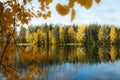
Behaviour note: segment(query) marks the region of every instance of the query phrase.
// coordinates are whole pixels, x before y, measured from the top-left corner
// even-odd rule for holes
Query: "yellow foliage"
[[[44,5],[41,5],[41,10],[44,11],[45,9]]]
[[[87,9],[88,9],[92,6],[93,0],[76,0],[76,2],[82,6],[83,6]]]
[[[57,42],[55,38],[53,36],[52,38],[52,44],[56,44]]]
[[[98,50],[98,54],[101,61],[103,60],[103,56],[104,57],[102,48],[99,48]]]
[[[74,4],[75,0],[69,0],[68,6],[71,8],[75,7],[74,6]]]
[[[110,42],[113,43],[117,40],[117,34],[116,30],[114,26],[112,26],[110,30]]]
[[[17,48],[14,44],[15,43],[9,43],[8,47],[6,49],[6,44],[8,43],[4,42],[6,43],[3,43],[2,48],[3,50],[7,49],[6,50],[4,53],[4,56],[2,58],[2,63],[8,65],[13,64],[16,56]]]
[[[78,42],[84,41],[85,39],[85,31],[87,26],[85,25],[81,25],[78,29],[78,31],[76,35],[76,38]]]
[[[86,9],[88,9],[92,6],[93,0],[85,0],[85,1],[84,5]]]
[[[75,18],[76,13],[74,9],[72,9],[71,17],[71,21],[73,21]]]
[[[27,43],[28,42],[32,42],[32,39],[31,38],[29,28],[26,32],[26,37],[25,35],[26,38]]]
[[[31,2],[33,0],[28,0],[28,2]]]
[[[45,0],[38,0],[40,3],[44,3]]]
[[[70,11],[68,6],[66,5],[62,5],[58,3],[56,6],[56,9],[59,14],[63,16],[64,16],[70,12],[68,11]]]
[[[100,0],[94,0],[97,2],[95,3],[100,3]]]
[[[32,7],[28,7],[26,6],[30,4],[28,3],[31,3],[30,6],[32,3],[30,2],[34,0],[23,0],[19,2],[18,0],[8,0],[2,1],[4,0],[0,1],[0,29],[5,32],[1,34],[3,35],[3,41],[1,41],[2,43],[2,48],[0,47],[1,48],[3,53],[2,52],[3,57],[1,59],[3,65],[6,66],[13,65],[14,62],[17,55],[16,53],[17,49],[16,45],[13,43],[15,38],[16,38],[16,32],[13,33],[14,30],[16,26],[20,26],[17,24],[28,24],[30,20],[34,17],[44,17],[42,18],[47,19],[47,17],[51,17],[51,13],[49,10],[46,14],[46,9],[49,9],[49,4],[54,0],[38,0],[40,4],[39,9],[36,9]],[[47,56],[48,55],[42,54],[37,54],[37,49],[38,48],[34,47],[33,51],[28,51],[26,52],[21,50],[19,56],[21,62],[30,61],[34,61],[34,59],[37,62],[43,61],[41,60]],[[70,0],[68,4],[68,5],[57,4],[56,6],[56,10],[59,14],[63,16],[69,13],[70,9],[74,7],[75,0],[74,0]],[[17,72],[18,71],[14,71],[12,68],[8,67],[4,67],[7,69],[3,69],[3,72],[6,72],[5,75],[8,76],[8,80],[16,80],[20,78]],[[38,71],[37,67],[33,66],[35,67],[30,68],[30,69],[26,75],[20,80],[34,80],[34,75],[31,75],[31,70],[34,70],[34,73]],[[82,0],[76,0],[80,4],[84,5],[87,9],[91,7],[92,3],[92,0],[83,0],[80,2]],[[26,41],[28,42],[32,42],[32,37],[31,39],[30,31],[27,31],[26,34]],[[33,43],[37,43],[38,39],[38,35],[37,33],[33,33]],[[76,14],[74,9],[72,9],[71,17],[71,21],[74,20]],[[44,37],[46,40],[46,33],[42,32],[39,33],[44,33],[41,35],[43,40]],[[11,72],[11,75],[7,74],[9,73],[4,70]],[[54,39],[54,38],[52,39],[53,43],[56,43]],[[42,76],[46,76],[47,75],[43,73]],[[96,0],[97,3],[99,3],[99,0]],[[52,34],[50,31],[49,33],[52,35]],[[49,37],[51,37],[50,35]]]
[[[35,32],[33,34],[33,44],[37,44],[38,38],[38,34],[39,33]]]
[[[68,33],[69,37],[72,31],[72,28],[70,26],[68,29]]]
[[[52,3],[53,0],[44,0],[46,1],[46,5],[50,5],[48,4]]]
[[[75,51],[73,55],[73,56],[78,58],[78,60],[82,58],[85,54],[84,48],[80,47],[78,47]]]
[[[104,32],[102,28],[101,27],[98,34],[98,38],[100,41],[104,38],[103,34],[104,36]]]
[[[46,19],[47,19],[47,15],[45,14],[43,14],[43,18]]]
[[[117,52],[116,47],[114,46],[110,46],[110,53],[111,61],[115,61],[116,60]]]
[[[53,31],[49,30],[49,42],[51,45],[52,41],[52,32]]]
[[[51,13],[52,12],[48,11],[47,16],[50,17],[51,17]]]
[[[59,33],[60,39],[60,43],[63,43],[64,45],[64,35],[65,37],[64,33],[63,28],[64,27],[60,26],[59,31],[60,35]]]

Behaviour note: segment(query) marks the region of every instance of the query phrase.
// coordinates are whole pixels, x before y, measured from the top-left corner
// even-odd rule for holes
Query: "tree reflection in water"
[[[46,74],[42,74],[43,76],[47,76],[42,78],[46,80],[63,80],[70,79],[68,80],[81,79],[86,79],[85,75],[87,75],[91,78],[90,80],[96,79],[100,79],[101,80],[105,78],[103,78],[106,72],[109,76],[112,74],[116,74],[117,77],[113,79],[120,79],[117,75],[120,74],[118,71],[120,70],[119,68],[116,68],[119,66],[120,51],[119,47],[113,46],[114,45],[108,46],[76,46],[78,45],[70,46],[61,46],[61,45],[59,46],[39,47],[35,46],[28,46],[27,45],[26,50],[21,50],[24,51],[24,54],[22,53],[19,54],[20,58],[19,58],[20,64],[19,68],[17,65],[18,70],[24,69],[27,70],[30,65],[35,64],[33,65],[38,65],[39,69],[41,72],[46,71],[45,73]],[[101,77],[97,75],[101,75],[103,77]],[[21,75],[23,75],[22,73],[21,71]],[[116,67],[115,69],[114,66],[116,66]],[[18,65],[17,62],[16,64]],[[93,77],[94,74],[94,79]],[[45,70],[49,70],[47,71]],[[95,76],[96,74],[96,78]],[[108,77],[107,79],[109,79]],[[119,62],[116,62],[117,61]],[[92,72],[94,73],[91,73]],[[98,74],[99,73],[101,74]]]
[[[32,60],[29,61],[29,59],[25,58],[25,59],[28,59],[23,62],[26,63],[28,60],[31,64],[33,61],[34,63],[45,64],[43,65],[47,64],[51,64],[49,65],[55,64],[59,64],[68,62],[73,63],[89,64],[97,64],[102,62],[106,63],[112,61],[110,62],[115,62],[113,61],[118,60],[120,55],[119,54],[118,55],[119,51],[118,47],[114,46],[110,45],[112,46],[103,47],[105,46],[95,47],[97,46],[93,47],[95,46],[86,46],[88,47],[82,46],[54,46],[46,47],[42,47],[32,46],[34,47],[28,46],[26,48],[26,52],[30,50],[29,49],[35,52],[36,53],[32,56]],[[26,54],[28,53],[24,54],[22,55],[28,55]],[[30,55],[30,53],[27,54]]]
[[[120,69],[118,68],[119,64],[119,62],[115,62],[116,60],[119,61],[120,55],[119,56],[119,51],[118,47],[112,46],[113,45],[109,46],[98,46],[100,47],[92,46],[61,46],[43,47],[43,48],[41,47],[38,49],[35,50],[39,50],[39,56],[42,56],[42,59],[42,60],[39,59],[38,61],[42,63],[43,65],[41,68],[44,70],[48,69],[51,72],[45,73],[48,75],[43,79],[48,80],[67,80],[71,80],[78,79],[76,80],[83,79],[87,79],[91,80],[96,79],[101,80],[106,78],[107,79],[112,79],[110,78],[113,74],[113,79],[111,80],[118,79],[119,79],[119,72],[118,72]],[[43,54],[46,56],[43,56],[41,55]],[[116,68],[113,67],[115,66]]]

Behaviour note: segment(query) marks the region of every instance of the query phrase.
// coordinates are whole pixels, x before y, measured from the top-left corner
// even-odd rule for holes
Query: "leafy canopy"
[[[46,18],[51,17],[51,13],[49,4],[53,2],[53,0],[38,0],[39,8],[35,9],[37,8],[33,5],[33,0],[4,0],[0,1],[0,30],[1,28],[5,30],[7,28],[13,24],[15,24],[15,26],[19,26],[21,24],[28,24],[29,21],[34,17],[38,18],[39,17],[43,17],[41,18],[48,19]],[[92,6],[93,0],[69,0],[68,4],[67,5],[63,5],[59,3],[57,4],[56,5],[56,10],[60,15],[64,16],[67,15],[71,10],[71,21],[73,21],[75,17],[76,13],[76,12],[74,8],[74,4],[76,3],[86,8],[87,9],[88,9]],[[99,0],[95,0],[96,3],[98,3],[101,1]]]

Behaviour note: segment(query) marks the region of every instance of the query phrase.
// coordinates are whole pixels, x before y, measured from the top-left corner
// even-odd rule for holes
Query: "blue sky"
[[[55,7],[56,3],[61,2],[59,3],[65,4],[69,1],[67,0],[54,0],[52,4],[50,4],[50,7],[52,8],[50,8],[52,12],[52,17],[47,19],[48,20],[44,20],[43,18],[34,19],[29,23],[35,25],[37,25],[46,23],[50,24],[48,23],[58,24],[56,23],[69,24],[79,24],[77,25],[84,24],[94,23],[103,24],[101,25],[105,24],[109,24],[120,25],[120,0],[100,0],[102,1],[98,4],[97,5],[94,1],[93,4],[93,6],[89,9],[88,10],[83,7],[79,6],[81,5],[76,4],[74,7],[76,11],[76,17],[74,21],[72,23],[70,20],[70,16],[72,15],[68,14],[67,16],[61,16],[56,12]],[[36,6],[39,5],[37,2],[32,3],[36,5]]]

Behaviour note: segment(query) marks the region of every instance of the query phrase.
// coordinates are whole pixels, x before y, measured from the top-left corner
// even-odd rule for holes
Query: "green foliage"
[[[36,44],[39,45],[53,45],[51,44],[56,45],[62,44],[75,43],[81,43],[87,45],[93,45],[100,44],[104,45],[112,43],[119,43],[120,37],[119,39],[119,35],[120,29],[115,27],[111,27],[108,25],[100,25],[96,24],[84,25],[79,26],[77,25],[55,25],[49,24],[51,25],[44,24],[46,25],[42,25],[34,27],[29,27],[29,30],[26,30],[26,40],[27,42],[31,42],[35,40],[34,35],[33,37],[33,33],[37,32],[37,37],[35,37],[39,39],[36,40]],[[20,32],[22,32],[21,30]]]
[[[57,24],[54,28],[54,30],[52,32],[52,44],[57,44],[58,45],[60,40],[59,39],[59,28]]]
[[[26,35],[25,37],[26,33],[26,28],[22,26],[21,26],[19,34],[17,40],[17,42],[22,42],[22,43],[26,42]]]

